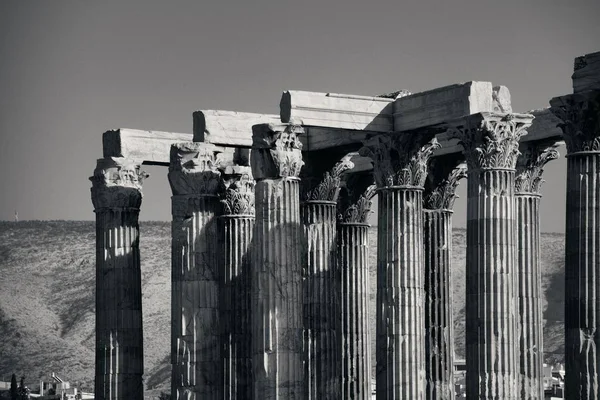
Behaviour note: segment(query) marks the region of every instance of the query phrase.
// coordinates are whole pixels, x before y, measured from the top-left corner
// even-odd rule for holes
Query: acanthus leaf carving
[[[170,163],[168,177],[172,189],[173,195],[211,195],[216,196],[218,192],[220,179],[220,173],[218,169],[218,152],[214,146],[210,144],[199,142],[186,142],[174,144],[171,148]]]
[[[366,176],[353,175],[349,177],[344,189],[338,200],[338,210],[337,219],[339,223],[357,223],[364,224],[368,222],[368,217],[372,212],[372,198],[375,196],[377,187],[374,182],[372,175]]]
[[[450,172],[447,177],[432,184],[432,189],[425,192],[424,199],[424,208],[432,210],[453,210],[455,200],[458,196],[456,194],[456,190],[460,182],[460,180],[467,177],[467,169],[465,165],[459,165]]]
[[[600,151],[600,90],[571,95],[556,98],[551,100],[551,112],[563,122],[557,125],[562,129],[564,138],[566,145],[568,154],[590,151]]]
[[[255,212],[255,192],[254,194],[255,183],[251,172],[251,168],[247,166],[229,166],[221,170],[222,184],[220,195],[220,201],[223,206],[223,215],[247,215],[254,216]]]
[[[516,168],[515,185],[515,194],[524,193],[541,194],[541,186],[544,181],[542,177],[545,165],[550,161],[559,158],[556,144],[546,145],[533,144],[527,146],[526,150],[519,157]]]
[[[303,127],[295,123],[289,124],[261,124],[253,126],[253,150],[251,154],[251,164],[253,174],[256,180],[267,179],[273,179],[294,177],[298,177],[301,169],[304,164],[302,158],[302,145],[297,136],[304,132]]]
[[[92,184],[91,192],[93,205],[96,210],[105,208],[112,209],[140,209],[142,198],[142,185],[144,180],[150,176],[147,173],[141,170],[141,164],[135,161],[119,157],[109,157],[97,160],[97,165],[90,180]]]
[[[460,123],[451,125],[448,131],[449,138],[458,138],[463,148],[463,153],[470,169],[514,169],[519,152],[518,147],[520,137],[525,134],[527,129],[530,125],[533,117],[528,115],[518,117],[513,114],[493,114],[487,113],[486,115],[480,114],[463,119]]]
[[[302,184],[303,191],[302,198],[305,201],[337,201],[340,189],[341,181],[341,176],[344,172],[354,168],[354,163],[351,161],[352,155],[346,155],[339,161],[328,171],[323,174],[322,179],[313,185],[314,177],[303,177]]]
[[[422,188],[426,180],[428,163],[433,153],[440,145],[432,132],[419,134],[415,133],[389,134],[381,134],[363,143],[365,145],[360,149],[359,154],[371,158],[373,162],[375,181],[378,187],[401,186],[407,187]]]

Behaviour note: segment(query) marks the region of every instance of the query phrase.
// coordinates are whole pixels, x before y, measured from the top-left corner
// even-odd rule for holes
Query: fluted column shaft
[[[143,374],[143,345],[142,300],[138,218],[141,201],[141,182],[147,176],[139,171],[139,166],[122,159],[99,159],[93,178],[92,197],[96,215],[96,351],[95,374],[95,398],[103,400],[142,400],[144,395]]]
[[[600,393],[600,236],[600,151],[592,152],[569,154],[567,160],[567,194],[566,205],[567,209],[566,226],[565,333],[565,366],[566,374],[565,389],[567,399],[597,399]]]
[[[423,213],[424,223],[425,305],[425,339],[427,392],[425,397],[429,400],[453,400],[455,396],[453,375],[454,371],[453,320],[452,315],[451,260],[452,238],[452,211],[440,209],[436,210],[425,209]]]
[[[307,349],[307,386],[309,399],[329,399],[338,398],[339,394],[340,369],[341,365],[340,342],[340,327],[339,276],[339,272],[336,265],[335,249],[336,241],[336,201],[306,201],[301,206],[301,217],[305,230],[308,261],[306,269],[304,285],[304,323]]]
[[[562,122],[561,126],[567,149],[567,176],[565,260],[565,398],[571,400],[584,400],[599,399],[600,393],[600,210],[600,90],[592,90],[556,98],[550,101],[552,111]]]
[[[342,340],[341,345],[342,366],[341,375],[341,392],[339,398],[353,400],[371,400],[371,363],[369,315],[368,311],[369,293],[369,243],[368,239],[369,225],[362,223],[338,223],[337,228],[338,235],[337,240],[338,260],[341,277],[340,281],[341,317],[342,322],[341,329]]]
[[[172,237],[172,367],[172,398],[190,400],[221,399],[223,395],[222,362],[219,314],[219,287],[220,283],[218,233],[216,216],[220,207],[218,198],[214,195],[174,195],[172,199],[173,205]]]
[[[519,153],[519,141],[531,124],[534,116],[527,114],[479,113],[449,123],[449,137],[458,138],[462,145],[468,168],[466,283],[466,394],[468,398],[489,399],[515,399],[519,398],[518,383],[518,305],[516,300],[517,290],[515,232],[516,225],[514,208],[515,170]]]
[[[220,303],[221,267],[217,217],[222,209],[217,194],[220,176],[215,164],[216,152],[213,146],[205,143],[184,142],[172,145],[168,177],[172,192],[172,238],[171,355],[172,373],[171,392],[173,400],[223,400],[223,360],[221,340]]]
[[[542,399],[544,395],[543,376],[543,324],[541,295],[540,240],[539,217],[540,195],[528,193],[516,193],[515,198],[516,230],[517,234],[517,273],[518,289],[517,293],[519,313],[519,342],[520,352],[519,365],[520,369],[519,384],[520,399],[530,400]]]
[[[303,266],[301,256],[303,234],[300,221],[299,200],[299,179],[294,177],[276,179],[263,179],[256,182],[255,196],[256,216],[253,251],[252,294],[252,360],[254,372],[254,400],[289,399],[305,399],[305,378],[304,367],[302,278]]]
[[[141,277],[139,246],[139,227],[138,222],[139,210],[97,210],[96,215],[96,329],[96,398],[113,400],[142,399],[144,390],[142,381],[143,369],[143,337],[142,314]]]
[[[515,220],[513,207],[514,201],[514,169],[481,169],[468,172],[467,226],[466,297],[466,359],[467,375],[466,384],[468,398],[495,399],[518,399],[517,372],[516,310],[514,285],[515,277]]]
[[[221,240],[224,248],[221,296],[221,314],[223,329],[223,344],[225,399],[233,400],[252,399],[251,311],[250,307],[251,299],[251,256],[249,252],[254,226],[254,216],[242,215],[225,215],[220,217],[221,227]]]
[[[377,369],[377,399],[423,399],[425,386],[424,323],[423,234],[422,199],[422,190],[409,187],[385,187],[378,190],[378,220],[377,331],[376,351]]]

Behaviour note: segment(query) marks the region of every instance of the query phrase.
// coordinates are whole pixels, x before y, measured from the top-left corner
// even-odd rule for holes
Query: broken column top
[[[575,58],[574,63],[574,72],[572,76],[573,86],[573,92],[578,93],[590,90],[596,90],[600,89],[600,51]]]

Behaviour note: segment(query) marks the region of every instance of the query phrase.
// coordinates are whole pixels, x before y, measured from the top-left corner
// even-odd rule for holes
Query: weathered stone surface
[[[554,145],[539,145],[531,144],[522,148],[522,154],[518,157],[515,184],[515,203],[517,250],[517,292],[519,315],[518,319],[519,347],[519,389],[520,399],[532,400],[544,398],[543,353],[543,338],[542,331],[543,323],[541,298],[540,239],[540,219],[539,208],[541,195],[540,190],[544,164],[559,157]]]
[[[509,91],[506,86],[494,86],[492,94],[493,103],[493,107],[492,111],[500,113],[512,113],[511,96]]]
[[[218,228],[216,217],[220,212],[221,207],[217,193],[219,188],[220,174],[216,166],[214,147],[209,144],[188,142],[173,145],[168,177],[173,192],[172,201],[172,318],[171,329],[172,397],[192,400],[209,399],[222,399],[224,394],[223,375],[223,358],[221,342],[220,293],[222,274],[219,261]]]
[[[237,112],[233,111],[215,110],[201,110],[193,113],[193,140],[197,142],[203,142],[226,146],[235,146],[252,147],[252,126],[259,124],[272,123],[280,123],[279,116],[275,115]]]
[[[219,217],[220,227],[220,241],[223,245],[223,255],[221,296],[220,309],[222,328],[222,336],[224,367],[224,400],[252,399],[252,391],[251,308],[251,260],[250,247],[252,239],[254,224],[254,216],[229,213]],[[229,186],[228,191],[236,190]]]
[[[169,165],[169,157],[171,145],[175,143],[192,141],[193,135],[186,133],[179,133],[156,131],[150,131],[131,129],[118,129],[109,131],[103,133],[103,155],[105,158],[112,157],[121,157],[149,164]]]
[[[600,317],[600,296],[598,295],[600,262],[600,231],[598,217],[600,213],[600,187],[598,179],[600,173],[600,91],[592,91],[551,99],[552,110],[563,122],[562,127],[567,148],[567,197],[566,201],[567,213],[566,223],[565,294],[565,388],[566,398],[590,400],[600,398]]]
[[[573,93],[579,93],[591,90],[600,90],[600,52],[596,52],[575,58],[574,65],[574,73],[572,74],[573,88]]]
[[[297,140],[298,128],[294,125],[255,125],[253,129],[253,145],[251,161],[253,175],[257,181],[255,189],[256,218],[252,254],[253,261],[251,291],[252,325],[252,360],[254,381],[253,398],[269,400],[282,399],[306,399],[306,389],[305,354],[303,336],[303,299],[302,286],[305,263],[303,259],[304,237],[300,216],[299,191],[299,174],[302,163],[302,154]]]
[[[375,181],[378,187],[398,186],[417,187],[423,187],[427,174],[427,163],[433,152],[439,145],[433,134],[413,135],[415,134],[381,134],[364,142],[364,146],[360,149],[359,154],[372,159],[374,166],[374,173]]]
[[[341,384],[336,399],[371,400],[371,367],[370,332],[368,306],[370,296],[369,289],[369,242],[368,237],[369,225],[359,223],[338,223],[337,228],[337,247],[340,276],[339,297],[341,301],[340,313],[342,322],[341,326],[342,346],[337,350],[341,352]]]
[[[142,196],[141,191],[142,181],[148,175],[140,171],[140,165],[130,160],[119,158],[99,159],[91,181],[93,185],[91,192],[96,215],[96,329],[95,398],[105,400],[142,400],[144,395],[143,374],[143,337],[141,280],[138,219]]]
[[[341,306],[336,255],[336,202],[312,200],[301,204],[301,219],[304,225],[307,246],[306,250],[307,264],[304,281],[304,310],[305,346],[307,354],[306,371],[306,382],[308,399],[340,399],[341,353],[342,344],[341,329]]]
[[[518,349],[517,332],[518,310],[516,302],[515,273],[515,222],[514,205],[515,169],[518,153],[518,141],[530,124],[532,116],[504,114],[482,114],[471,116],[453,126],[453,132],[462,142],[468,167],[466,293],[466,364],[467,368],[466,391],[468,398],[489,399],[518,399]]]
[[[427,173],[428,160],[437,144],[431,133],[422,135],[391,135],[382,134],[365,143],[360,153],[373,159],[375,181],[378,187],[378,205],[377,306],[376,349],[377,369],[376,376],[378,397],[389,399],[425,399],[425,376],[424,309],[423,242],[422,192]]]
[[[501,104],[503,109],[510,106],[505,103],[507,90],[503,89],[498,92],[500,102],[494,102],[493,89],[491,82],[477,82],[473,81],[462,84],[457,84],[418,93],[396,99],[393,108],[394,118],[393,131],[406,131],[436,125],[457,118],[482,112],[491,112]]]
[[[518,151],[519,140],[522,136],[527,134],[527,130],[532,122],[534,116],[527,114],[480,113],[448,123],[448,136],[458,139],[463,148],[463,152],[470,170],[479,169],[495,169],[499,168],[514,169],[519,152]]]
[[[515,179],[515,192],[517,195],[526,194],[541,194],[541,186],[544,181],[542,177],[544,166],[550,161],[558,158],[559,154],[556,149],[558,145],[551,142],[541,142],[537,143],[529,143],[521,146],[521,155],[518,157],[516,167],[517,173]]]
[[[350,95],[331,93],[324,93],[300,91],[285,91],[282,96],[280,104],[280,114],[282,122],[287,123],[294,119],[301,121],[301,125],[356,130],[366,130],[376,132],[386,132],[393,131],[393,121],[392,114],[393,110],[392,99],[377,97]]]
[[[315,156],[309,153],[304,156],[305,164],[301,174],[301,197],[302,201],[320,201],[337,202],[340,189],[342,174],[354,167],[354,163],[350,161],[354,154],[348,154],[336,162],[337,157],[330,155],[325,157],[321,154],[315,153]]]
[[[339,223],[367,224],[369,214],[371,214],[372,200],[376,193],[376,187],[372,173],[368,172],[350,174],[347,178],[344,187],[342,188],[338,202],[338,212],[337,219]]]
[[[301,169],[304,164],[302,160],[302,146],[297,136],[303,132],[303,128],[295,123],[289,124],[261,124],[253,126],[253,146],[251,154],[251,164],[253,175],[256,180],[267,179],[275,179],[291,177],[298,177]]]
[[[437,399],[454,400],[454,358],[453,333],[451,273],[452,231],[452,208],[456,196],[455,192],[460,180],[466,177],[466,167],[462,165],[456,166],[461,158],[450,156],[432,160],[429,170],[430,172],[425,186],[423,215],[424,221],[425,299],[425,335],[426,387],[426,399],[431,400]]]
[[[255,193],[254,195],[255,183],[252,174],[251,167],[245,166],[229,166],[221,168],[222,186],[220,193],[220,197],[223,208],[223,215],[247,215],[254,216],[255,212]]]
[[[219,183],[220,173],[218,169],[217,149],[210,144],[194,142],[172,144],[170,157],[171,161],[169,168],[168,178],[174,195],[184,195],[188,194],[195,195],[201,194],[206,195],[216,195],[219,189]]]
[[[233,165],[220,168],[222,184],[219,194],[224,213],[220,218],[220,241],[223,245],[223,257],[220,312],[222,320],[222,341],[224,348],[224,400],[251,399],[253,391],[252,378],[251,305],[251,242],[253,234],[255,209],[254,190],[255,186],[250,167]]]
[[[577,94],[557,97],[550,100],[551,108],[551,112],[560,120],[559,127],[563,130],[563,135],[567,148],[568,154],[587,151],[600,151],[600,139],[598,133],[600,129],[598,126],[598,114],[600,114],[600,90],[595,90]]]
[[[326,157],[305,155],[305,166],[302,171],[301,218],[304,225],[307,246],[306,250],[307,262],[304,284],[304,316],[305,338],[307,353],[307,386],[309,399],[338,398],[340,392],[341,360],[340,350],[342,346],[339,277],[336,260],[336,205],[341,183],[341,175],[355,165],[350,161],[351,155],[346,155],[336,162],[337,157]]]

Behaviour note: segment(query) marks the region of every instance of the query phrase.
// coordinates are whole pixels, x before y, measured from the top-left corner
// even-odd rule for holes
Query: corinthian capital
[[[172,189],[173,195],[217,195],[219,186],[220,174],[218,167],[217,156],[218,152],[214,145],[198,142],[185,142],[171,145],[169,173],[168,171],[168,178]]]
[[[299,134],[304,132],[303,128],[299,125],[291,124],[261,124],[253,126],[253,143],[251,157],[252,172],[256,180],[285,178],[292,177],[298,177],[303,164],[301,151],[302,146],[298,138]]]
[[[424,201],[424,208],[432,210],[453,210],[454,202],[457,197],[456,190],[461,180],[467,176],[467,170],[465,164],[460,164],[460,159],[456,157],[450,156],[448,157],[441,157],[432,161],[430,168],[430,172],[425,186]]]
[[[534,194],[540,194],[541,185],[544,181],[542,178],[543,168],[548,162],[559,157],[556,144],[541,144],[533,143],[527,145],[517,161],[515,181],[515,194],[529,193]]]
[[[518,149],[520,137],[526,134],[533,119],[533,115],[523,114],[480,113],[466,117],[448,124],[449,128],[448,133],[449,137],[459,139],[463,147],[463,152],[470,170],[485,169],[514,169],[519,153]]]
[[[341,175],[346,171],[354,168],[354,163],[350,161],[352,156],[351,154],[347,155],[343,157],[331,167],[331,159],[335,160],[335,157],[324,157],[320,154],[315,157],[311,157],[303,170],[302,177],[302,200],[307,201],[337,201],[340,189],[341,181]]]
[[[564,139],[567,147],[567,153],[571,154],[579,152],[592,151],[596,152],[600,151],[600,90],[586,92],[554,98],[550,101],[551,107],[551,112],[563,122],[558,125],[562,130]]]
[[[221,170],[222,184],[222,188],[220,194],[220,201],[224,208],[224,215],[249,215],[254,216],[255,212],[255,195],[254,191],[255,183],[251,172],[251,168],[247,166],[227,166]]]
[[[126,208],[139,209],[141,204],[142,196],[142,183],[149,175],[140,169],[142,166],[134,161],[123,158],[115,157],[110,157],[97,160],[97,165],[91,178],[92,186],[91,190],[92,200],[95,210],[104,209],[121,209]]]
[[[367,223],[368,215],[371,213],[372,199],[376,193],[376,186],[373,177],[371,173],[365,174],[351,174],[347,180],[339,198],[338,205],[338,213],[337,218],[339,223]]]
[[[364,147],[360,149],[359,154],[371,158],[374,165],[374,173],[375,181],[378,187],[400,186],[422,188],[426,180],[428,162],[434,150],[441,146],[434,137],[434,132],[427,133],[400,133],[380,134],[364,142]]]

